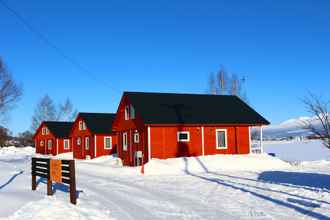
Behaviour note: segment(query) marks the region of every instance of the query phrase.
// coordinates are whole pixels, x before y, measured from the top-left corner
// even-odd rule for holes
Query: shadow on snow
[[[69,186],[64,184],[58,183],[54,183],[52,184],[52,188],[55,194],[56,191],[60,191],[65,193],[69,193],[70,191],[70,190]],[[43,178],[39,178],[37,181],[37,187],[40,183],[47,184],[47,179]],[[77,195],[76,194],[78,200],[80,193],[84,193],[83,192],[82,190],[78,190],[76,191]]]
[[[258,192],[253,191],[248,188],[250,188],[286,194],[288,193],[255,186],[238,182],[236,182],[229,180],[222,179],[221,176],[226,177],[225,175],[217,174],[219,173],[210,172],[203,162],[197,157],[196,158],[197,161],[206,173],[212,174],[217,177],[213,177],[198,175],[190,172],[189,169],[188,158],[183,158],[185,165],[185,173],[188,175],[207,181],[237,190],[248,193],[254,196],[276,204],[285,207],[290,208],[302,214],[313,218],[318,219],[330,220],[330,217],[314,211],[310,209],[317,208],[321,205],[314,203],[297,199],[289,198],[285,201],[279,200],[281,199],[276,199]],[[308,209],[305,209],[294,204],[296,204],[304,206]],[[317,200],[305,197],[303,198],[311,200],[318,201]],[[227,176],[231,178],[236,178],[233,176]],[[292,194],[291,196],[300,197]],[[245,178],[241,178],[244,179],[249,180],[251,179]],[[328,203],[324,201],[320,201],[320,202]],[[265,182],[264,180],[258,182]],[[236,179],[241,179],[240,177]],[[257,182],[257,180],[253,180]]]
[[[13,181],[16,180],[14,179],[25,172],[23,171],[21,171],[17,173],[12,176],[8,181],[1,185],[0,186],[0,190],[4,188],[8,185]]]
[[[309,187],[316,188],[329,191],[330,189],[330,176],[325,174],[311,173],[294,172],[274,171],[268,171],[261,173],[258,178],[258,180],[264,181],[276,184],[287,184],[294,185],[300,187]]]

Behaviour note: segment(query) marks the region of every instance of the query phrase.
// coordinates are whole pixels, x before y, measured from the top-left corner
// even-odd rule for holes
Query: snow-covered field
[[[33,154],[33,148],[7,148],[0,150],[0,219],[101,219],[227,219],[330,219],[330,161],[303,162],[298,165],[293,166],[276,158],[265,155],[225,156],[214,156],[172,159],[166,160],[153,160],[145,166],[145,175],[140,174],[140,168],[120,167],[120,161],[113,157],[103,157],[89,161],[77,161],[77,187],[79,191],[78,206],[69,204],[69,196],[65,187],[58,185],[54,186],[57,191],[53,197],[47,197],[45,183],[41,181],[36,192],[31,192],[30,158]],[[65,154],[60,157],[70,158],[71,154]]]
[[[321,141],[317,140],[310,141],[286,141],[276,142],[278,141],[270,142],[265,142],[264,147],[265,152],[270,153],[275,153],[277,157],[281,158],[282,160],[291,161],[305,161],[326,160],[330,160],[330,151],[326,147],[322,145]]]

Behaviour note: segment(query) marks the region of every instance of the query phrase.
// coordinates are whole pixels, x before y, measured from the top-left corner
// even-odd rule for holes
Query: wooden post
[[[77,199],[76,190],[76,186],[75,169],[75,162],[76,161],[72,160],[69,162],[70,178],[70,201],[71,203],[76,205],[77,201],[76,201]]]
[[[52,184],[52,182],[50,178],[50,158],[47,162],[47,166],[48,170],[47,168],[48,173],[47,178],[47,195],[49,196],[53,195]]]
[[[36,165],[35,164],[36,159],[34,158],[32,158],[32,171],[31,169],[32,173],[32,190],[35,191],[37,186],[36,181],[36,175],[34,174],[34,170]]]
[[[49,196],[53,195],[52,184],[52,182],[48,176],[47,183],[47,195]]]

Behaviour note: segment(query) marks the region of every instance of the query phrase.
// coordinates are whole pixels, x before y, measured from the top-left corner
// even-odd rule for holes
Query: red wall
[[[117,142],[117,136],[114,134],[96,134],[96,137],[88,128],[88,124],[86,130],[79,130],[79,121],[83,119],[82,118],[78,116],[73,125],[71,132],[71,136],[73,144],[73,154],[74,158],[81,159],[85,159],[87,155],[91,158],[100,157],[98,156],[108,155],[112,154],[116,152]],[[111,136],[112,138],[112,149],[104,149],[104,137],[106,136]],[[85,137],[89,137],[90,143],[90,145],[89,150],[86,150],[85,145]],[[77,140],[79,136],[81,139],[81,144],[79,145],[77,144]],[[96,139],[96,156],[95,153],[95,137]]]
[[[64,149],[64,139],[60,138],[56,138],[49,130],[49,133],[46,135],[42,135],[42,128],[46,127],[42,122],[42,125],[38,128],[34,137],[36,152],[36,153],[45,154],[50,154],[54,155],[62,153],[71,152],[72,150],[72,145],[70,142],[70,149]],[[52,149],[48,149],[48,140],[52,140]],[[39,142],[44,141],[44,146],[41,146]],[[70,139],[69,137],[66,139]],[[58,146],[57,145],[58,142]]]

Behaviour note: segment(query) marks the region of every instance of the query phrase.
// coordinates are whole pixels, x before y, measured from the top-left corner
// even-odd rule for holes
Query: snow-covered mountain
[[[300,118],[290,119],[281,123],[277,125],[271,125],[264,128],[264,135],[265,139],[276,139],[280,138],[297,137],[303,137],[312,135],[312,132],[307,128],[306,123],[307,122],[312,121],[313,124],[317,127],[321,126],[320,125],[319,121],[315,118],[307,117],[298,117]]]

